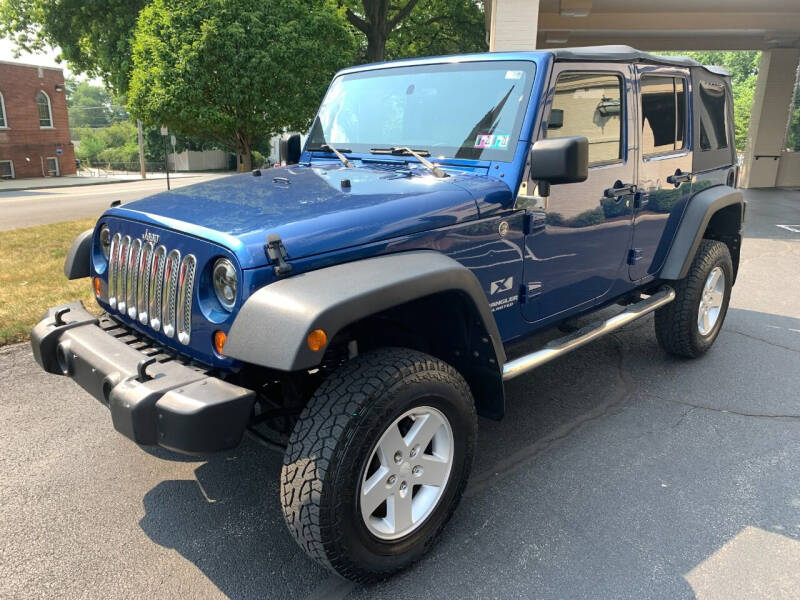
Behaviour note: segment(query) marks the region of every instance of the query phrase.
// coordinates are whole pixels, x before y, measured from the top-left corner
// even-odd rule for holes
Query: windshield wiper
[[[351,152],[351,150],[347,148],[338,149],[334,147],[329,143],[322,143],[319,147],[309,149],[312,151],[316,151],[331,152],[336,155],[339,160],[344,164],[346,168],[353,168],[354,166],[352,162],[346,157],[341,152]]]
[[[450,176],[440,168],[423,157],[430,156],[430,152],[426,150],[413,150],[407,147],[400,147],[394,146],[389,148],[373,148],[369,151],[374,154],[387,154],[399,156],[412,156],[415,158],[429,170],[430,170],[435,177],[441,178]]]

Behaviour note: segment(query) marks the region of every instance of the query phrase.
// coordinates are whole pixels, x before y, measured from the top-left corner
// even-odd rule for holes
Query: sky
[[[18,62],[40,66],[55,67],[64,69],[65,76],[75,75],[68,69],[66,63],[59,63],[55,61],[58,54],[58,49],[49,49],[45,52],[33,54],[23,52],[18,58],[14,56],[14,51],[15,47],[12,41],[4,38],[0,38],[0,60],[5,61]],[[102,80],[96,79],[91,82],[102,86]],[[78,76],[77,79],[85,79],[85,76]]]

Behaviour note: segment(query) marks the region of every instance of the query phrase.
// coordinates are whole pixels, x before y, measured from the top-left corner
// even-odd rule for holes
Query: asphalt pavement
[[[166,190],[166,179],[162,178],[87,186],[70,186],[58,188],[20,190],[4,192],[0,190],[0,231],[98,216],[107,209],[112,201],[118,200],[125,203],[143,198]],[[231,172],[190,174],[171,179],[171,185],[173,189],[225,176],[231,175]]]
[[[475,468],[466,495],[438,545],[417,565],[384,583],[358,587],[332,576],[305,557],[286,531],[277,498],[281,456],[248,438],[238,449],[203,460],[140,448],[113,431],[108,411],[69,380],[40,372],[26,344],[0,349],[0,598],[392,598],[665,598],[800,598],[800,191],[747,193],[750,208],[740,272],[725,325],[713,350],[693,362],[666,356],[656,344],[650,317],[507,384],[508,414],[501,423],[481,419]]]

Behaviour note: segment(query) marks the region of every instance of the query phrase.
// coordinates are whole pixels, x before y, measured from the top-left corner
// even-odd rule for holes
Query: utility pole
[[[164,142],[164,163],[166,175],[167,189],[170,190],[169,170],[168,165],[168,143],[167,145],[168,128],[165,126],[161,126],[161,134],[163,138]]]
[[[146,180],[146,170],[144,156],[143,133],[142,124],[141,120],[137,120],[138,138],[138,149],[140,168],[141,178]]]

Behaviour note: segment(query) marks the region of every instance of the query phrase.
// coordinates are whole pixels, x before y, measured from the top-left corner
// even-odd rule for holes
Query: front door
[[[671,240],[663,238],[669,219],[677,219],[682,213],[683,204],[689,199],[691,188],[691,171],[692,159],[686,132],[688,70],[663,67],[641,66],[637,68],[640,90],[640,109],[637,129],[640,133],[639,191],[635,199],[634,228],[629,265],[629,278],[635,281],[657,271],[663,263]]]
[[[530,213],[525,252],[523,314],[528,321],[536,321],[593,304],[602,298],[623,273],[630,240],[631,215],[635,186],[635,156],[629,134],[634,117],[631,83],[634,71],[630,65],[606,65],[570,63],[554,65],[550,91],[551,103],[544,109],[548,125],[544,136],[550,138],[581,135],[589,138],[589,175],[585,182],[552,186],[548,197],[540,199],[539,206],[527,207]]]

